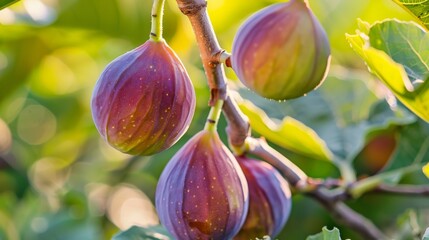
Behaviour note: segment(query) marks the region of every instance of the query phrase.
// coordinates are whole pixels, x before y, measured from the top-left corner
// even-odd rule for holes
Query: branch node
[[[230,59],[231,55],[223,49],[220,49],[220,50],[213,54],[210,61],[216,64],[223,63],[225,63],[227,67],[232,67],[230,66],[231,62]]]
[[[225,65],[230,68],[232,68],[232,65],[231,58],[229,55],[229,57],[225,59]]]
[[[197,4],[195,2],[191,1],[189,2],[178,2],[179,8],[181,12],[185,15],[189,16],[197,14],[198,12],[207,7],[207,2],[205,1],[201,3]]]
[[[210,93],[209,107],[210,106],[214,106],[217,100],[226,100],[227,98],[227,88],[225,85],[224,87],[216,88],[211,88]]]

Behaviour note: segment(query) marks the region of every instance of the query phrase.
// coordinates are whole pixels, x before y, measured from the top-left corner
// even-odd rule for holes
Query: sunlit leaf
[[[332,154],[327,147],[325,142],[310,128],[299,121],[291,117],[285,117],[278,125],[270,119],[263,110],[257,107],[251,101],[244,101],[239,103],[241,109],[249,118],[252,129],[260,134],[270,141],[291,151],[316,159],[332,161]]]
[[[423,0],[392,0],[396,3],[402,7],[409,12],[409,13],[417,18],[419,23],[423,26],[425,26],[428,30],[429,28],[429,1]]]
[[[0,10],[14,3],[20,1],[18,0],[0,0]]]
[[[420,80],[426,80],[429,76],[429,34],[419,27],[411,23],[392,21],[385,21],[371,26],[369,33],[369,40],[372,47],[385,52],[397,63],[401,64],[404,68],[412,84],[417,85],[413,82]],[[406,86],[407,88],[418,89],[418,86]]]
[[[427,164],[422,168],[424,175],[425,173],[425,176],[429,178],[429,164]]]
[[[347,35],[347,39],[354,50],[365,61],[369,68],[376,76],[380,78],[383,82],[401,102],[417,115],[426,121],[429,121],[429,34],[412,22],[403,22],[396,20],[389,20],[377,23],[371,26],[368,34],[358,31],[356,35]]]
[[[144,228],[136,226],[133,226],[127,230],[119,233],[112,238],[112,240],[171,240],[173,239],[168,233],[165,229],[165,228],[161,226],[157,226]]]
[[[340,231],[336,228],[335,227],[331,230],[330,230],[326,227],[324,227],[321,233],[307,237],[306,240],[341,240]]]

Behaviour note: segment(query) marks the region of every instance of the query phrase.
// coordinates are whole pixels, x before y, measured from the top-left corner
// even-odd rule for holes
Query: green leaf
[[[395,3],[402,7],[410,13],[411,15],[416,17],[417,22],[428,29],[429,29],[429,1],[423,0],[394,0]]]
[[[10,5],[19,1],[20,0],[0,0],[0,10],[4,8],[9,6]]]
[[[313,142],[321,144],[324,150],[326,145],[331,154],[329,159],[339,168],[342,175],[348,181],[354,181],[354,174],[351,164],[364,146],[368,135],[375,131],[387,129],[393,126],[407,125],[416,121],[416,117],[401,107],[392,110],[385,100],[380,100],[370,91],[365,82],[370,82],[371,76],[367,71],[351,71],[337,66],[333,66],[327,79],[317,90],[310,92],[307,96],[285,102],[271,101],[257,96],[249,91],[240,91],[241,96],[250,100],[266,113],[252,112],[249,116],[253,130],[286,149],[291,150],[286,147],[279,142],[288,142],[288,138],[281,135],[279,130],[284,123],[272,124],[274,119],[282,119],[286,116],[297,120],[315,132],[312,136],[317,136]],[[295,138],[302,137],[290,134]],[[266,117],[267,114],[271,120]]]
[[[406,72],[410,80],[413,82],[417,80],[426,80],[429,76],[429,44],[429,35],[424,30],[412,23],[400,22],[392,20],[393,21],[385,21],[371,26],[369,33],[369,39],[371,46],[386,53],[396,62],[404,66]],[[407,86],[407,88],[413,89],[413,86]]]
[[[385,101],[380,101],[368,88],[362,80],[368,81],[371,77],[368,73],[352,71],[333,66],[330,74],[320,88],[311,92],[307,96],[281,103],[267,100],[251,94],[247,91],[239,92],[243,97],[249,99],[265,112],[262,113],[251,109],[242,109],[251,119],[252,129],[279,145],[283,146],[290,140],[282,135],[278,136],[282,126],[291,118],[295,119],[305,125],[311,134],[306,137],[314,137],[313,143],[318,143],[324,154],[333,160],[331,153],[335,154],[335,158],[353,160],[355,155],[360,152],[365,142],[366,135],[371,131],[388,128],[393,125],[405,125],[415,122],[415,117],[399,107],[393,111]],[[267,116],[271,118],[277,118],[281,119],[286,116],[283,123],[275,124]],[[266,137],[267,130],[274,136]],[[329,150],[325,150],[326,145]],[[288,133],[284,130],[284,134]]]
[[[397,148],[394,153],[388,164],[384,170],[385,172],[393,170],[404,169],[414,166],[418,169],[421,169],[421,167],[424,163],[429,162],[429,128],[426,123],[421,122],[417,122],[417,123],[404,127],[401,131],[399,142]]]
[[[326,227],[324,227],[321,233],[307,237],[306,240],[341,240],[340,231],[336,228],[335,227],[331,230],[330,230]]]
[[[382,183],[396,184],[405,174],[407,174],[422,170],[425,164],[429,162],[429,126],[421,121],[408,126],[403,127],[400,132],[400,137],[398,145],[393,155],[384,169],[378,174],[361,180],[356,183],[350,188],[349,192],[354,198],[358,198],[363,194],[373,189]]]
[[[163,226],[156,226],[144,228],[143,227],[133,226],[127,230],[119,233],[112,238],[112,240],[171,240],[173,239],[168,233]]]
[[[244,114],[248,116],[252,129],[260,134],[270,141],[284,148],[296,153],[316,159],[331,161],[333,158],[332,154],[327,147],[325,142],[310,128],[299,121],[291,117],[286,117],[278,124],[272,121],[263,110],[259,108],[249,101],[241,101],[239,105]]]
[[[418,116],[429,122],[429,34],[413,22],[403,22],[396,20],[388,20],[373,24],[367,33],[357,30],[357,34],[353,35],[346,35],[347,40],[355,51],[367,64],[371,72],[375,74],[393,93],[402,103]]]
[[[330,106],[326,108],[333,113],[333,117],[332,121],[336,123],[335,130],[331,129],[330,133],[322,136],[329,144],[328,146],[341,158],[349,162],[353,161],[365,145],[365,141],[368,135],[376,131],[387,129],[392,126],[405,125],[412,123],[416,121],[415,117],[407,111],[399,107],[393,109],[383,100],[380,101],[369,89],[370,86],[365,85],[364,81],[370,81],[365,74],[354,73],[353,71],[347,71],[341,74],[342,69],[333,69],[330,76],[320,89],[323,100]],[[333,139],[329,141],[328,137]]]

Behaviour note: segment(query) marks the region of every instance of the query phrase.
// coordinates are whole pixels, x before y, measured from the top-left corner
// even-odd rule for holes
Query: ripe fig
[[[291,208],[291,194],[288,183],[286,181],[277,170],[267,163],[261,161],[249,159],[245,157],[238,157],[237,159],[243,171],[248,183],[249,189],[249,208],[246,220],[238,235],[233,239],[238,240],[259,239],[267,235],[274,237],[282,230],[289,216]]]
[[[160,177],[156,191],[156,208],[161,222],[176,239],[184,240],[207,239],[230,239],[237,234],[244,222],[248,207],[248,189],[245,177],[232,153],[223,145],[216,131],[203,130],[186,143],[169,162]]]
[[[263,97],[278,100],[283,100],[297,98],[314,89],[322,83],[326,76],[330,60],[330,47],[327,36],[323,28],[309,8],[305,0],[292,0],[288,2],[276,4],[265,8],[254,14],[241,26],[234,40],[232,52],[232,67],[243,84]]]
[[[92,115],[96,126],[99,132],[106,141],[115,148],[125,153],[139,155],[150,155],[169,148],[182,136],[189,126],[193,116],[195,107],[195,94],[192,83],[181,61],[170,47],[163,41],[155,41],[149,40],[142,45],[133,50],[122,55],[109,64],[103,72],[98,80],[92,96]]]

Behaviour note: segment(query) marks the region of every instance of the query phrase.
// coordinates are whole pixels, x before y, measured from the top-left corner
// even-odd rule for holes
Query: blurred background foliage
[[[196,114],[186,135],[171,149],[150,157],[132,157],[118,152],[103,142],[93,124],[89,104],[93,88],[101,70],[114,58],[138,46],[149,38],[151,0],[22,0],[12,6],[0,11],[0,239],[109,239],[116,233],[134,225],[150,226],[159,224],[153,205],[156,182],[163,168],[172,155],[192,136],[202,128],[207,114],[208,90],[198,51],[190,25],[178,9],[175,0],[167,0],[164,32],[166,40],[182,59],[193,81],[198,100]],[[398,117],[387,103],[391,96],[367,70],[363,63],[348,45],[344,33],[353,33],[359,18],[371,23],[388,18],[413,20],[406,12],[390,0],[365,0],[355,1],[333,0],[310,0],[310,5],[326,30],[331,41],[333,58],[331,72],[323,87],[301,99],[279,103],[259,98],[246,89],[239,90],[243,97],[252,101],[274,119],[281,119],[286,115],[294,117],[314,129],[339,156],[347,146],[335,146],[344,139],[358,139],[351,143],[352,160],[359,178],[363,178],[389,167],[388,158],[414,159],[429,132],[428,125],[406,111]],[[356,209],[373,220],[388,233],[401,239],[413,239],[414,222],[428,223],[429,201],[419,198],[396,197],[371,194],[349,203]],[[262,7],[277,2],[273,0],[247,1],[208,0],[208,7],[215,31],[223,48],[230,51],[235,32],[245,18]],[[321,227],[338,225],[319,204],[300,195],[295,195],[293,201],[292,215],[279,239],[303,239],[310,234],[320,232]],[[308,175],[314,177],[339,177],[339,172],[331,163],[308,158],[278,147],[279,150],[303,168]],[[417,184],[428,183],[422,173],[417,171],[405,176],[402,182]],[[339,226],[343,237],[360,239],[355,233]],[[231,70],[227,69],[227,74],[234,89],[240,86]],[[222,139],[226,141],[224,120],[219,127]],[[429,161],[427,149],[420,153],[423,161]],[[397,116],[390,122],[385,121],[393,115]],[[397,151],[401,147],[408,151]]]

